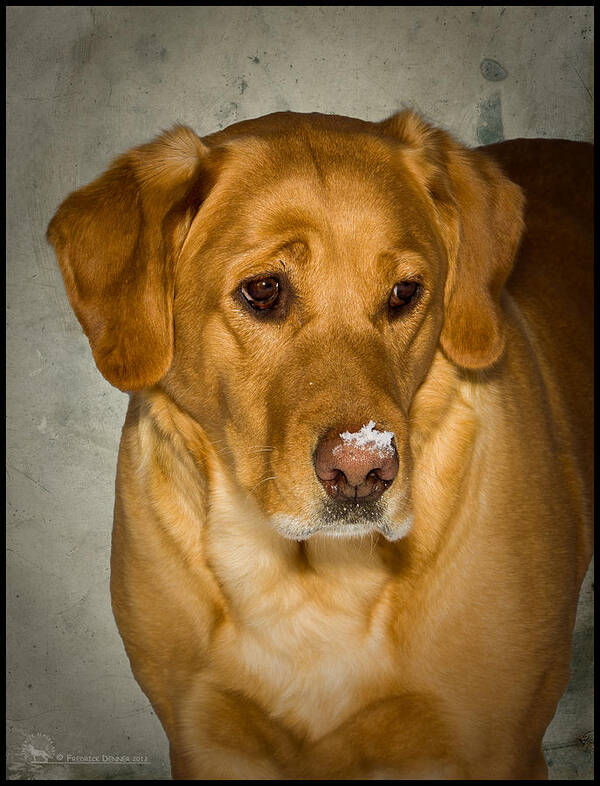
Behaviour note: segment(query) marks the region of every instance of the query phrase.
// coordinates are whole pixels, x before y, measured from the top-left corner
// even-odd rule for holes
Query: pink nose
[[[392,483],[398,471],[398,458],[396,448],[390,444],[383,447],[370,443],[359,445],[343,439],[339,436],[330,437],[326,436],[319,441],[314,456],[314,463],[316,475],[329,496],[342,502],[349,501],[376,501]]]

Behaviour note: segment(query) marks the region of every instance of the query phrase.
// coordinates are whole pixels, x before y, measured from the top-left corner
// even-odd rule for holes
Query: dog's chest
[[[253,607],[241,609],[241,619],[226,624],[215,642],[214,661],[222,679],[231,687],[254,697],[265,710],[302,734],[315,739],[333,729],[358,710],[388,693],[397,670],[393,668],[394,652],[389,642],[386,604],[382,603],[383,583],[372,578],[369,586],[340,586],[326,584],[310,592],[289,586],[276,601],[264,599]]]

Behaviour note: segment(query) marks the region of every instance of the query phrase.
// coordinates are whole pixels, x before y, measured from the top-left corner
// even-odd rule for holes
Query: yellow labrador
[[[406,111],[380,123],[316,114],[280,113],[238,124],[202,139],[182,125],[123,155],[100,178],[66,198],[49,226],[69,297],[104,377],[131,396],[119,454],[111,575],[113,609],[136,678],[150,699],[169,737],[175,779],[546,778],[541,739],[567,683],[576,600],[591,553],[592,292],[591,145],[564,141],[516,140],[474,152]]]

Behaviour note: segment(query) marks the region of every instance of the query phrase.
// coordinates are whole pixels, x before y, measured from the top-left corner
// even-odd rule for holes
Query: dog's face
[[[232,479],[258,501],[271,525],[288,538],[304,539],[315,533],[348,536],[380,531],[390,540],[403,536],[411,525],[410,407],[440,345],[451,361],[468,368],[484,368],[497,360],[504,346],[498,296],[510,269],[521,229],[521,193],[486,159],[467,152],[408,112],[377,125],[328,116],[282,114],[243,123],[201,141],[182,127],[123,157],[100,180],[68,198],[53,221],[48,235],[57,249],[71,301],[89,337],[100,371],[123,390],[159,383],[202,428]]]
[[[230,144],[222,174],[194,220],[176,267],[174,310],[176,353],[165,383],[208,432],[241,484],[255,496],[282,533],[301,538],[319,530],[334,533],[360,533],[377,527],[391,537],[402,530],[410,511],[410,460],[407,417],[412,397],[430,363],[441,330],[447,261],[444,243],[425,197],[411,180],[401,155],[377,138],[330,137],[313,129],[309,138],[277,136],[267,142],[252,139]],[[392,484],[381,495],[360,477],[355,493],[332,493],[320,479],[314,462],[319,445],[346,432],[355,433],[372,420],[378,431],[392,432],[398,465]],[[385,458],[374,451],[372,471],[381,468]]]

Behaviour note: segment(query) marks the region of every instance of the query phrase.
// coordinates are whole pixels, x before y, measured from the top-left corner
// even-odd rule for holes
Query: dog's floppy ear
[[[199,182],[207,149],[190,128],[177,126],[153,141],[132,150],[118,158],[106,172],[92,183],[71,194],[61,205],[48,227],[47,238],[55,248],[70,302],[89,340],[97,366],[110,383],[123,390],[135,390],[154,384],[166,373],[172,361],[173,347],[172,301],[173,297],[173,264],[199,203]]]
[[[486,155],[460,146],[445,132],[432,128],[409,109],[383,122],[384,130],[401,139],[406,145],[406,158],[416,179],[420,181],[433,201],[441,232],[445,239],[449,264],[445,293],[445,317],[440,339],[442,349],[452,362],[466,369],[483,369],[496,362],[504,351],[505,340],[500,303],[501,290],[511,270],[524,226],[523,219],[524,197],[520,188],[503,175],[499,167]]]

